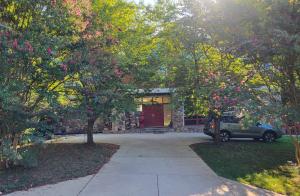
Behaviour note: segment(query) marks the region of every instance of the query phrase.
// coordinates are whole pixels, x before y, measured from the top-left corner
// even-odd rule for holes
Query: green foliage
[[[1,137],[16,138],[22,137],[27,129],[34,129],[34,136],[45,136],[50,135],[58,120],[56,116],[60,116],[69,110],[80,112],[84,111],[86,118],[93,121],[97,118],[114,118],[111,114],[134,109],[132,90],[139,81],[145,80],[148,75],[154,75],[155,68],[150,69],[148,55],[155,46],[152,35],[155,31],[153,25],[149,23],[149,19],[137,11],[138,7],[135,4],[120,0],[112,1],[92,1],[86,0],[74,1],[22,1],[9,0],[1,2],[0,18],[1,24],[1,56],[1,86],[0,95]],[[53,119],[53,123],[46,123],[47,119]],[[15,147],[20,141],[15,141]],[[144,39],[145,34],[148,38]],[[141,10],[146,8],[140,7]]]
[[[30,166],[30,162],[35,166],[34,159],[28,158],[30,153],[22,153],[17,150],[19,146],[42,141],[42,139],[37,139],[40,131],[46,126],[41,121],[44,116],[54,115],[54,110],[58,105],[56,100],[58,93],[56,90],[58,86],[65,82],[66,73],[63,64],[63,56],[70,50],[65,46],[72,38],[72,27],[66,14],[65,6],[58,9],[54,8],[50,1],[21,1],[7,0],[0,3],[1,14],[0,15],[0,61],[1,65],[0,70],[0,147],[3,148],[1,162],[13,163],[9,166],[22,164]],[[28,130],[31,130],[29,134]]]
[[[17,164],[18,160],[20,160],[22,158],[20,154],[19,155],[17,151],[18,150],[12,149],[12,144],[11,140],[3,140],[1,141],[0,162],[3,164],[2,167],[8,167],[14,164]]]
[[[37,154],[38,150],[39,150],[37,141],[32,139],[30,140],[26,140],[29,138],[24,138],[19,142],[21,143],[25,143],[30,142],[30,145],[36,145],[35,148],[19,148],[19,146],[16,150],[13,146],[12,141],[11,139],[4,138],[1,140],[0,153],[0,161],[1,165],[0,169],[3,169],[17,166],[21,166],[26,168],[30,168],[35,167],[38,165],[37,158],[38,160]],[[40,138],[38,141],[41,142]]]
[[[66,118],[66,111],[76,111],[86,118],[89,132],[91,137],[94,121],[99,118],[112,120],[121,112],[135,109],[133,89],[155,87],[176,88],[177,104],[188,103],[187,115],[200,114],[211,115],[217,118],[225,111],[235,109],[244,111],[249,116],[248,123],[254,121],[253,116],[272,122],[279,127],[289,121],[299,121],[300,80],[299,59],[300,4],[298,0],[285,1],[261,0],[220,0],[216,1],[204,0],[184,0],[179,3],[162,0],[151,6],[138,5],[124,0],[46,0],[5,0],[0,3],[0,137],[10,140],[14,151],[17,145],[24,145],[23,138],[27,138],[26,143],[33,137],[51,135],[59,118]],[[52,124],[44,119],[53,119]],[[26,134],[29,129],[32,133]]]
[[[184,100],[187,104],[187,115],[200,114],[213,114],[212,116],[219,116],[225,111],[234,109],[241,110],[249,116],[248,122],[260,120],[274,125],[279,128],[290,121],[299,122],[300,83],[299,72],[299,9],[300,4],[298,0],[292,1],[254,1],[232,0],[208,1],[193,0],[191,1],[181,1],[180,4],[175,4],[175,11],[170,9],[163,1],[158,1],[156,14],[166,20],[160,21],[161,27],[157,34],[159,39],[158,47],[154,49],[157,55],[155,62],[161,65],[162,73],[158,73],[163,79],[164,85],[168,87],[176,87],[180,105]],[[162,17],[161,10],[165,9],[168,13],[162,15],[167,17]]]
[[[37,167],[38,165],[38,149],[36,146],[35,148],[27,149],[20,149],[19,152],[21,157],[22,157],[19,161],[19,165],[20,165],[26,168],[30,168]]]
[[[299,13],[300,7],[300,3],[298,0],[288,1],[246,1],[226,0],[228,1],[218,1],[216,10],[214,15],[217,16],[214,21],[218,20],[220,25],[216,29],[226,29],[226,31],[218,31],[219,41],[223,39],[223,47],[227,47],[237,57],[242,56],[244,60],[253,65],[256,72],[261,78],[259,84],[266,88],[261,88],[260,93],[268,99],[270,107],[266,107],[269,113],[274,113],[281,119],[283,115],[294,121],[299,121],[299,101],[300,96],[299,55],[299,41],[300,19]]]

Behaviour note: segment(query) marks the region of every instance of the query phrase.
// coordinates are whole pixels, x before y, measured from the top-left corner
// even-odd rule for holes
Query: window
[[[221,119],[222,122],[225,123],[239,123],[240,119],[234,116],[223,116]]]
[[[136,100],[140,101],[140,100],[142,101],[138,103],[147,104],[168,104],[172,101],[171,100],[170,96],[166,95],[162,96],[147,96]]]

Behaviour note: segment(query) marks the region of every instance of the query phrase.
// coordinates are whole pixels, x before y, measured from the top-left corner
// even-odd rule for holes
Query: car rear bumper
[[[203,133],[209,136],[213,137],[214,135],[210,130],[206,129],[205,130],[204,128]]]

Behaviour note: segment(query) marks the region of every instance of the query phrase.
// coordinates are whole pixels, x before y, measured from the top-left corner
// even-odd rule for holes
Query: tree
[[[96,1],[87,6],[89,10],[87,15],[83,16],[74,14],[74,18],[78,17],[82,19],[83,27],[78,30],[77,40],[73,45],[74,49],[70,57],[69,62],[73,68],[73,80],[65,88],[67,98],[71,97],[70,103],[73,103],[73,108],[79,112],[84,111],[87,122],[87,144],[93,144],[93,129],[96,119],[100,118],[106,120],[113,121],[118,114],[134,108],[132,77],[128,63],[119,63],[120,53],[125,52],[120,49],[123,40],[126,33],[133,23],[135,15],[135,7],[133,4],[121,1]],[[78,9],[83,9],[87,4],[78,4]]]
[[[256,72],[260,78],[260,94],[266,97],[268,101],[267,104],[260,105],[266,112],[265,116],[269,116],[271,120],[275,119],[282,122],[279,124],[295,125],[300,121],[299,116],[300,107],[299,103],[300,95],[300,79],[299,70],[300,54],[299,45],[300,17],[299,13],[300,7],[300,3],[298,0],[290,1],[251,1],[247,2],[243,1],[228,0],[217,2],[216,10],[214,14],[221,25],[217,28],[219,33],[219,38],[223,41],[224,45],[234,56],[243,58],[244,62],[252,64]],[[296,160],[300,165],[300,150],[299,139],[297,137],[291,137],[296,148]],[[295,129],[296,125],[289,129]],[[235,17],[235,21],[230,19]]]
[[[0,47],[1,55],[0,60],[1,64],[0,93],[1,139],[1,143],[7,143],[7,145],[1,145],[1,148],[9,148],[1,152],[11,152],[16,155],[18,154],[17,145],[28,141],[27,135],[33,135],[39,132],[48,123],[42,123],[41,119],[53,113],[53,108],[57,106],[56,102],[57,94],[57,88],[66,81],[67,78],[63,62],[61,58],[67,50],[64,45],[70,39],[72,30],[70,23],[63,7],[55,9],[50,1],[18,1],[9,0],[0,2],[1,13],[0,18],[1,27],[0,38],[1,42]],[[1,153],[1,161],[11,161],[7,155]],[[14,156],[12,161],[16,161],[21,156]],[[32,136],[29,141],[33,139]]]
[[[159,55],[158,62],[164,71],[164,79],[166,87],[172,87],[176,88],[178,97],[180,104],[186,100],[190,103],[194,113],[199,114],[210,115],[211,119],[215,121],[216,126],[215,133],[215,138],[216,142],[220,142],[220,119],[222,114],[227,111],[230,111],[239,106],[246,105],[245,99],[249,102],[251,95],[245,82],[251,80],[254,74],[252,65],[245,65],[240,59],[236,58],[221,47],[215,38],[217,33],[213,32],[213,26],[208,21],[210,12],[209,8],[206,4],[195,1],[185,1],[181,8],[174,11],[171,8],[172,18],[168,14],[163,23],[162,28],[158,35],[160,39],[159,47],[156,50]],[[207,2],[211,7],[211,2]]]

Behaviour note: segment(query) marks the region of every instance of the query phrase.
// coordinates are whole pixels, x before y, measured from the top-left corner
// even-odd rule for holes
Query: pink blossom
[[[81,12],[80,8],[77,7],[75,11],[75,13],[77,16],[81,16]]]
[[[17,39],[14,39],[13,44],[13,48],[16,49],[18,48],[18,43]]]
[[[120,78],[123,74],[122,70],[119,68],[117,66],[114,70],[114,74],[118,77]]]
[[[29,41],[27,41],[25,42],[25,46],[27,50],[27,51],[32,52],[33,52],[33,48]]]
[[[49,46],[49,48],[47,48],[47,53],[50,55],[52,55],[52,50]]]
[[[96,31],[95,35],[97,36],[97,37],[102,35],[102,32],[100,31]]]
[[[214,78],[215,76],[216,75],[212,72],[208,72],[210,73],[208,74],[210,78]]]
[[[239,93],[240,91],[241,93],[241,88],[239,86],[235,88],[235,91]]]
[[[229,103],[232,107],[233,106],[237,105],[238,102],[236,98],[232,99],[231,99]]]
[[[66,72],[68,68],[69,67],[65,64],[61,64],[60,67],[62,70]]]
[[[216,101],[220,101],[221,97],[220,99],[220,96],[215,93],[214,93],[212,97],[214,101],[215,100]]]
[[[84,28],[86,28],[90,25],[90,21],[87,20],[86,22],[85,20],[83,24]]]

